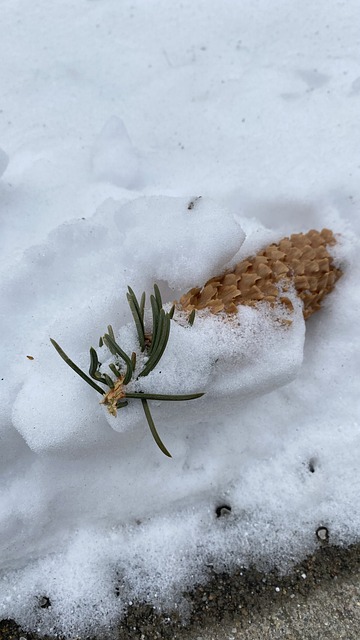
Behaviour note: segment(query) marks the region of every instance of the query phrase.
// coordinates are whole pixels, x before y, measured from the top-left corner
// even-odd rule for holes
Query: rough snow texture
[[[46,0],[20,1],[3,6],[0,28],[1,65],[1,144],[10,159],[0,152],[0,226],[0,328],[3,339],[0,369],[0,616],[13,617],[26,628],[74,636],[112,625],[136,598],[165,608],[184,607],[180,593],[206,577],[206,562],[228,571],[237,564],[286,567],[315,548],[317,525],[328,526],[332,543],[347,544],[360,538],[358,459],[360,454],[359,399],[359,196],[359,64],[355,56],[360,16],[358,3],[309,3],[247,1],[227,7],[216,1],[186,0],[179,6],[164,2],[64,2],[49,9]],[[173,458],[168,460],[155,446],[139,406],[133,402],[113,419],[99,403],[99,395],[64,364],[48,340],[52,336],[81,367],[88,368],[89,352],[110,322],[127,350],[138,349],[125,294],[129,283],[138,294],[158,283],[166,303],[264,246],[291,233],[330,226],[342,239],[331,251],[345,273],[321,309],[305,325],[297,299],[292,324],[286,328],[276,308],[240,309],[237,317],[224,325],[221,319],[199,313],[192,328],[179,317],[172,325],[169,347],[157,369],[141,382],[144,390],[184,393],[205,390],[204,398],[186,403],[151,403],[156,425]],[[226,501],[233,508],[229,519],[216,518],[215,508]],[[39,597],[48,596],[52,607],[41,609]]]

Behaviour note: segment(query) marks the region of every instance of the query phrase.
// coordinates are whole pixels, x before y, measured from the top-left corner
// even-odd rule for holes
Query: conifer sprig
[[[106,405],[112,415],[117,416],[117,410],[126,407],[129,400],[140,400],[152,435],[157,445],[166,456],[172,457],[163,443],[156,429],[149,407],[148,400],[166,401],[185,401],[200,398],[205,393],[182,394],[158,394],[142,392],[126,392],[126,386],[132,381],[136,381],[148,375],[157,365],[162,357],[167,346],[170,334],[171,323],[174,313],[175,305],[166,313],[164,309],[159,288],[155,283],[154,288],[154,294],[150,295],[150,301],[152,313],[152,325],[151,332],[145,333],[145,293],[143,293],[139,302],[133,290],[128,286],[127,298],[136,328],[140,351],[145,353],[148,358],[144,366],[140,371],[136,372],[136,353],[134,352],[129,356],[116,341],[112,326],[108,324],[108,331],[99,340],[100,348],[105,344],[116,360],[108,365],[116,380],[106,373],[102,371],[96,350],[91,346],[90,351],[90,357],[89,376],[85,373],[72,361],[55,340],[50,339],[61,358],[86,382],[99,393],[103,396],[102,403]],[[97,382],[107,386],[110,389],[106,392]],[[191,315],[190,324],[193,324],[195,312]]]

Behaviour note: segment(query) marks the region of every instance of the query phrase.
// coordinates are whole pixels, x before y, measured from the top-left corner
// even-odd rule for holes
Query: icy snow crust
[[[354,55],[360,17],[359,4],[295,3],[241,2],[224,8],[218,1],[185,0],[180,6],[165,2],[64,2],[49,8],[45,0],[34,0],[30,13],[25,0],[2,7],[0,41],[3,52],[0,156],[0,283],[2,348],[0,370],[0,617],[13,617],[26,628],[74,636],[114,625],[133,600],[188,613],[181,592],[206,579],[206,564],[229,571],[237,565],[279,566],[282,571],[316,547],[315,528],[327,525],[332,543],[347,544],[359,539],[360,522],[359,501],[359,265],[359,64]],[[159,284],[165,304],[273,241],[291,233],[330,226],[340,236],[332,254],[345,273],[319,312],[305,323],[296,296],[290,326],[286,312],[262,304],[256,308],[241,307],[233,319],[198,312],[192,328],[179,312],[172,323],[169,345],[158,367],[141,382],[141,390],[158,393],[206,392],[203,398],[185,403],[150,403],[157,427],[173,458],[168,460],[156,446],[136,400],[113,418],[99,402],[100,396],[64,364],[49,341],[52,336],[85,371],[89,364],[89,350],[111,323],[123,349],[140,353],[126,297],[127,284],[139,294]],[[224,503],[231,505],[231,516],[216,519],[215,508]],[[98,347],[99,358],[105,363],[109,353]],[[41,609],[41,597],[48,597],[52,606]]]

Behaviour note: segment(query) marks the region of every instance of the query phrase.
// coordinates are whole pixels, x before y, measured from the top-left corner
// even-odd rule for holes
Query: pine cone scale
[[[201,288],[194,288],[182,296],[179,305],[185,311],[208,308],[213,313],[224,311],[229,314],[235,313],[239,304],[254,306],[261,301],[266,301],[272,304],[278,302],[285,305],[291,312],[293,306],[288,297],[282,295],[292,284],[304,305],[303,311],[305,319],[319,309],[324,296],[332,290],[336,282],[342,274],[341,270],[335,266],[333,259],[326,247],[336,245],[336,238],[331,230],[323,228],[322,232],[311,230],[307,233],[292,234],[290,237],[284,238],[277,244],[271,243],[255,256],[250,256],[222,275],[213,277]]]

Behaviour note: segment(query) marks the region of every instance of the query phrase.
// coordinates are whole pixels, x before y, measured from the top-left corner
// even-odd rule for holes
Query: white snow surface
[[[55,2],[17,0],[3,4],[0,24],[1,82],[0,125],[0,323],[2,339],[0,374],[0,617],[13,617],[26,629],[72,637],[112,628],[133,602],[146,602],[165,611],[188,611],[182,593],[207,577],[207,564],[224,571],[252,563],[285,571],[296,561],[317,548],[316,527],[327,526],[331,543],[345,545],[359,540],[360,523],[359,334],[359,265],[360,130],[358,123],[360,93],[359,2],[242,0],[238,3],[198,0],[170,3],[163,0],[87,0]],[[124,351],[142,356],[126,298],[128,284],[138,295],[158,284],[167,308],[190,287],[197,286],[263,246],[293,232],[325,227],[339,234],[333,257],[345,273],[319,312],[305,323],[295,294],[291,325],[278,307],[241,308],[232,320],[199,312],[192,327],[178,311],[173,318],[167,351],[154,371],[129,386],[150,393],[206,393],[202,398],[186,402],[149,401],[158,431],[173,458],[165,457],[153,440],[139,401],[133,400],[114,417],[99,403],[100,396],[63,362],[49,341],[52,336],[85,372],[89,365],[89,352],[110,323]],[[216,518],[216,508],[225,503],[232,507],[228,518]],[[110,356],[106,347],[96,348],[104,367]],[[40,606],[45,596],[50,606]]]
[[[2,176],[5,171],[8,164],[9,159],[7,155],[4,150],[0,148],[0,177]]]

